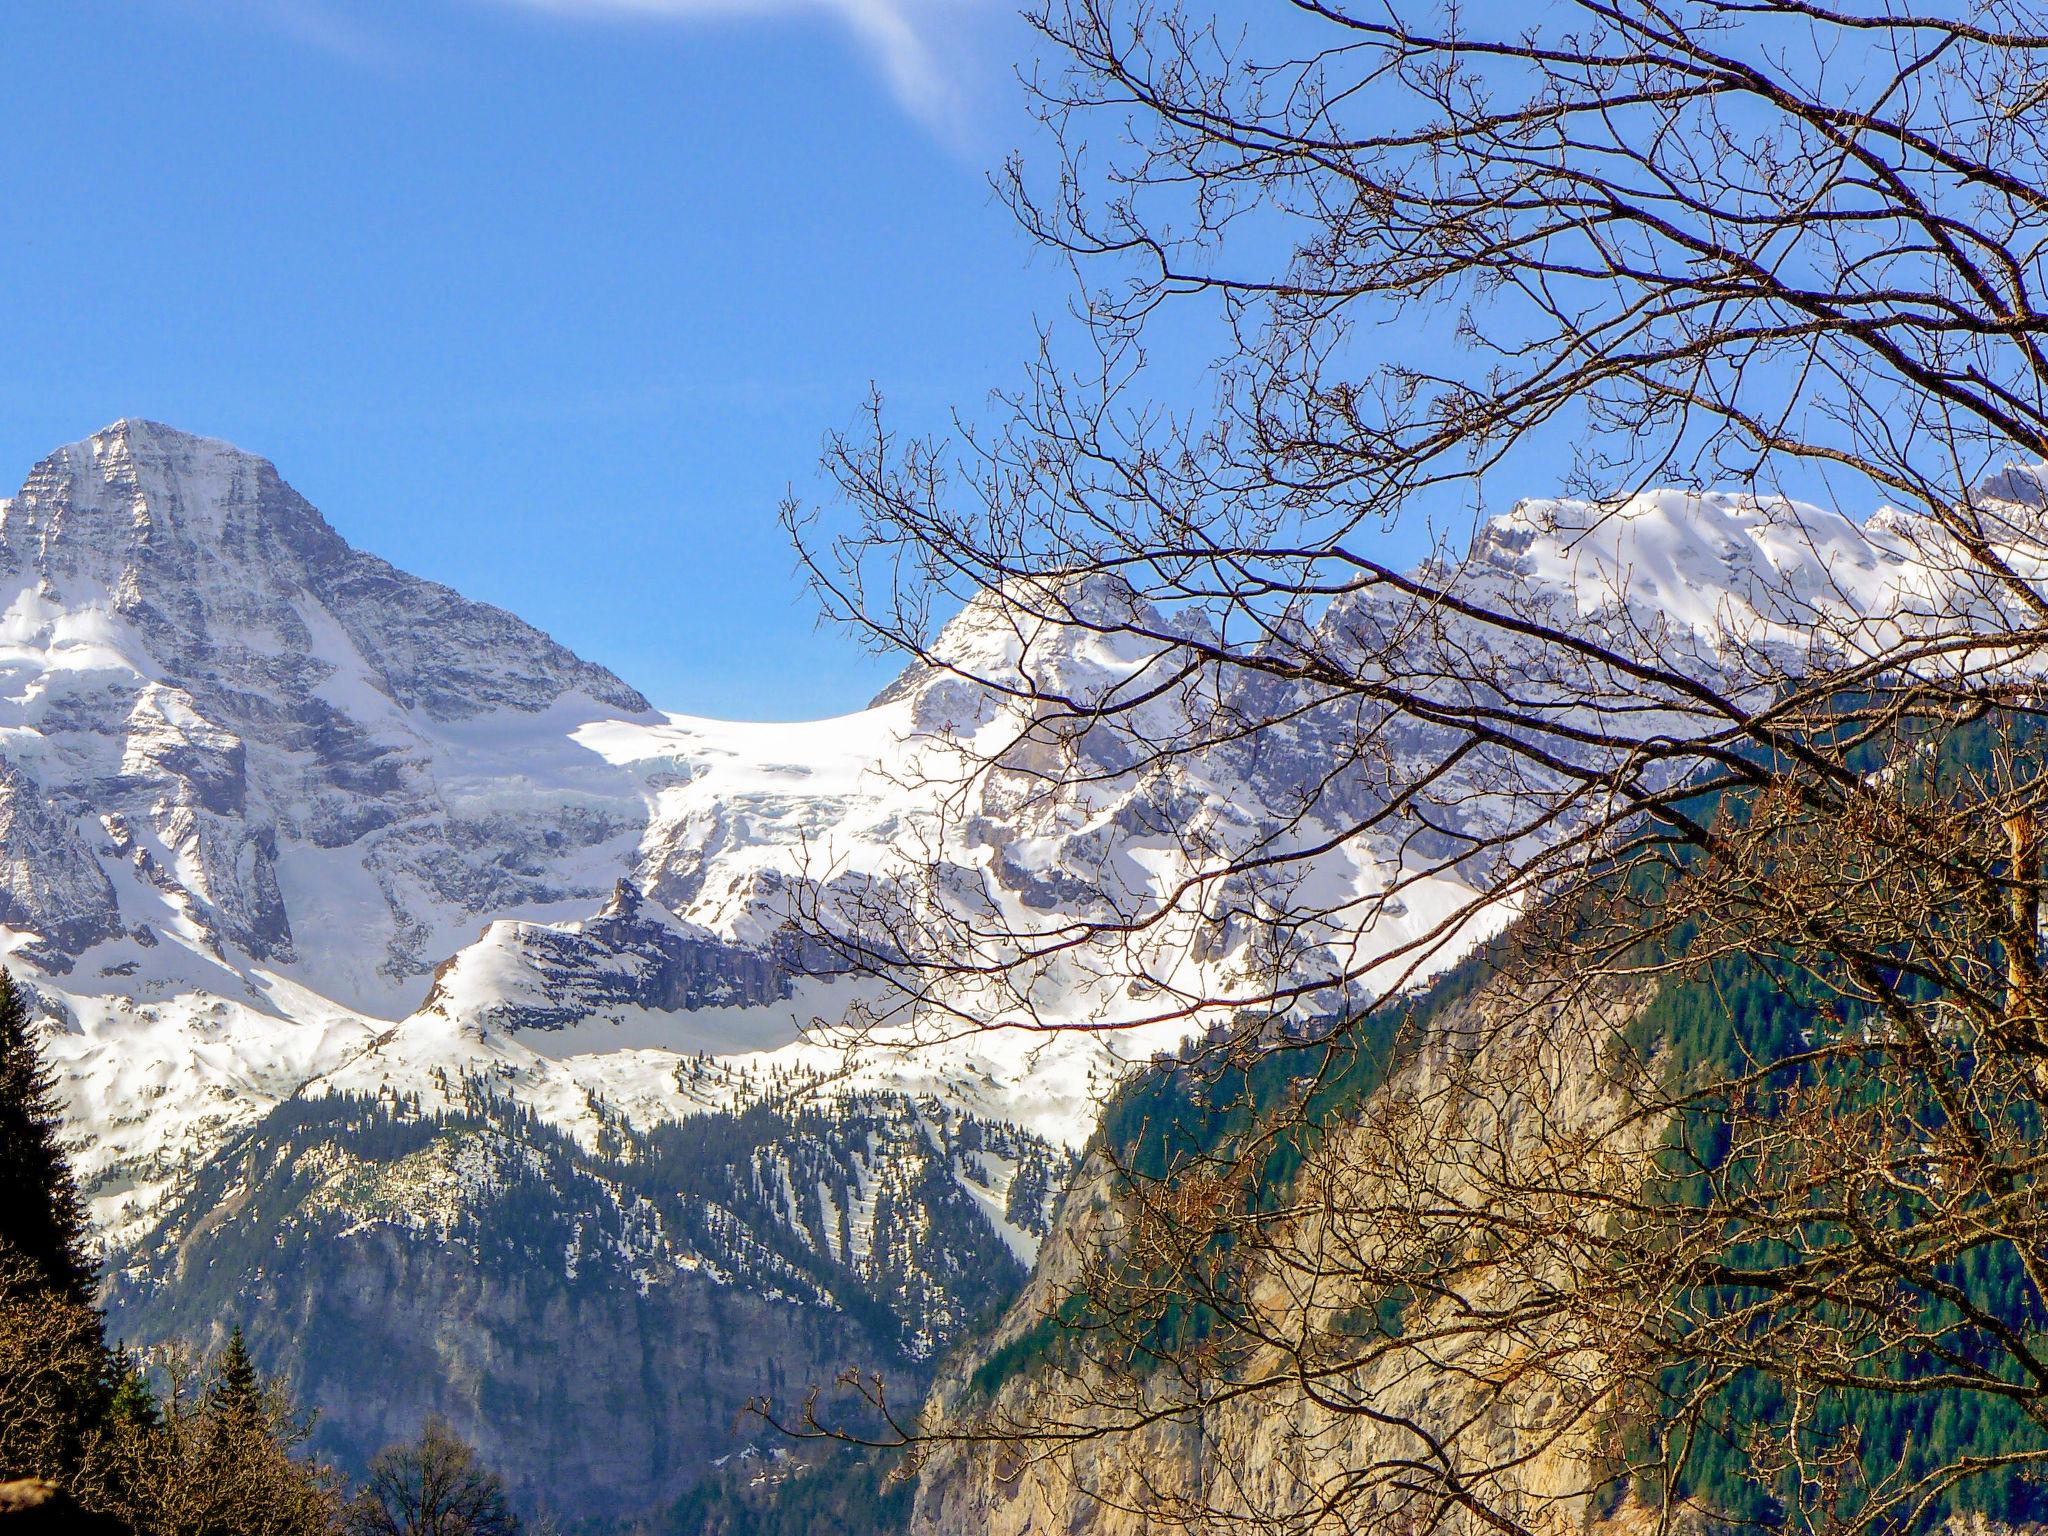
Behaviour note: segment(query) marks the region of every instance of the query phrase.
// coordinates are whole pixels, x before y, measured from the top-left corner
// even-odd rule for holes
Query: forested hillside
[[[1905,1528],[1932,1531],[1965,1514],[2030,1527],[2048,1508],[2022,1459],[2048,1443],[2003,1352],[2048,1340],[2048,1315],[2029,1254],[1990,1230],[1925,1279],[1890,1291],[1909,1318],[1910,1346],[1867,1349],[1862,1384],[1799,1382],[1791,1371],[1706,1352],[1669,1365],[1648,1390],[1611,1391],[1624,1377],[1608,1345],[1518,1318],[1499,1287],[1551,1283],[1477,1247],[1412,1250],[1399,1273],[1361,1245],[1413,1168],[1490,1155],[1482,1142],[1459,1154],[1449,1107],[1430,1098],[1446,1054],[1471,1054],[1459,1080],[1502,1084],[1500,1103],[1547,1115],[1545,1137],[1594,1142],[1613,1134],[1614,1094],[1599,1084],[1650,1062],[1671,1096],[1647,1143],[1648,1197],[1681,1212],[1759,1186],[1759,1213],[1776,1195],[1763,1162],[1792,1143],[1818,1094],[1848,1135],[1899,1106],[1825,1048],[1871,1020],[1801,968],[1758,954],[1684,963],[1682,927],[1661,982],[1604,985],[1566,1012],[1576,1051],[1550,1030],[1543,1052],[1567,1051],[1540,1095],[1541,1067],[1518,1049],[1519,1014],[1558,1006],[1511,957],[1520,935],[1465,964],[1416,999],[1244,1057],[1214,1038],[1144,1072],[1113,1100],[1060,1229],[1028,1291],[986,1344],[966,1346],[934,1395],[913,1531],[1140,1530],[1144,1520],[1238,1519],[1278,1528],[1312,1518],[1332,1479],[1367,1480],[1424,1433],[1482,1443],[1517,1423],[1539,1449],[1510,1455],[1495,1441],[1496,1496],[1528,1517],[1627,1522],[1668,1505],[1707,1525],[1777,1528],[1816,1498],[1815,1477],[1843,1523],[1866,1521],[1915,1484],[1935,1490],[1911,1506]],[[1708,1279],[1673,1297],[1673,1322],[1742,1313],[1758,1331],[1802,1325],[1798,1306],[1736,1280]],[[1717,1242],[1748,1271],[1767,1276],[1848,1233],[1817,1212],[1805,1247],[1723,1228]],[[1521,1337],[1540,1359],[1473,1400],[1465,1381],[1494,1345]],[[1443,1308],[1492,1295],[1496,1320],[1447,1326]],[[1853,1324],[1855,1307],[1819,1300],[1832,1326]],[[1526,1205],[1504,1223],[1541,1242]],[[1502,1178],[1530,1199],[1529,1167]],[[1434,1135],[1438,1145],[1396,1147],[1388,1138]],[[1581,1396],[1561,1414],[1552,1397],[1569,1385]],[[1501,1075],[1469,1065],[1491,1054]]]
[[[896,1097],[786,1095],[640,1132],[618,1122],[589,1150],[477,1083],[459,1111],[425,1110],[405,1099],[338,1096],[287,1101],[202,1172],[139,1262],[115,1276],[109,1303],[113,1327],[133,1338],[211,1340],[229,1319],[245,1320],[252,1351],[321,1408],[313,1445],[349,1472],[438,1413],[504,1470],[518,1498],[591,1514],[634,1515],[665,1505],[717,1463],[772,1438],[744,1410],[761,1396],[789,1404],[852,1365],[887,1374],[914,1401],[939,1354],[1005,1303],[1023,1281],[1026,1266],[1001,1232],[1042,1233],[1066,1160],[1022,1132]]]

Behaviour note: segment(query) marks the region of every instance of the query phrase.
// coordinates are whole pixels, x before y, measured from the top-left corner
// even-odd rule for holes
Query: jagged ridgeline
[[[1003,1306],[1025,1277],[1019,1234],[1043,1232],[1067,1160],[1034,1137],[939,1106],[881,1094],[810,1100],[791,1092],[642,1132],[616,1121],[588,1148],[473,1083],[457,1109],[425,1110],[407,1097],[317,1096],[285,1102],[208,1166],[111,1291],[112,1326],[131,1338],[206,1337],[225,1318],[245,1319],[252,1348],[320,1408],[317,1448],[351,1470],[437,1412],[475,1440],[527,1504],[624,1515],[664,1506],[711,1468],[767,1434],[742,1411],[763,1392],[787,1403],[851,1365],[882,1372],[914,1404],[940,1352]]]

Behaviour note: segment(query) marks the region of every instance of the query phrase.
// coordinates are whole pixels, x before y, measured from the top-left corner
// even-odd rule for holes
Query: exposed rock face
[[[438,720],[462,720],[501,706],[531,712],[578,691],[629,714],[647,711],[647,701],[605,670],[585,662],[511,615],[409,575],[348,546],[266,460],[150,422],[124,421],[37,464],[0,522],[7,572],[33,578],[37,595],[50,611],[94,608],[135,629],[155,661],[205,703],[256,722],[314,733],[332,717],[311,704],[311,695],[355,655],[368,682],[395,703]],[[331,625],[347,643],[344,651],[321,632]]]
[[[915,1393],[939,1351],[1023,1280],[1023,1263],[986,1214],[1009,1193],[1019,1221],[1043,1231],[1044,1203],[1020,1207],[1034,1182],[1014,1175],[1031,1164],[1040,1193],[1062,1173],[1052,1149],[1014,1131],[888,1099],[753,1105],[640,1136],[621,1125],[603,1153],[580,1149],[477,1085],[459,1112],[423,1114],[408,1102],[331,1097],[283,1106],[196,1178],[192,1192],[116,1279],[110,1327],[127,1338],[217,1337],[223,1318],[243,1320],[258,1360],[283,1371],[320,1411],[317,1447],[353,1471],[437,1412],[478,1445],[526,1503],[589,1514],[638,1514],[670,1500],[765,1428],[743,1411],[764,1394],[789,1409],[848,1367],[887,1371],[900,1393]]]
[[[34,932],[49,952],[68,956],[120,931],[120,917],[112,885],[70,822],[46,801],[42,788],[14,763],[0,760],[0,923]]]
[[[1599,1046],[1648,1002],[1648,989],[1614,984],[1566,1006],[1538,1005],[1498,982],[1450,1009],[1415,1055],[1321,1142],[1299,1176],[1295,1217],[1273,1237],[1270,1261],[1243,1291],[1268,1339],[1302,1341],[1289,1353],[1267,1345],[1219,1355],[1189,1372],[1112,1365],[1089,1335],[1049,1324],[1091,1270],[1123,1250],[1130,1210],[1120,1177],[1096,1159],[1071,1190],[1029,1285],[984,1345],[968,1349],[943,1372],[926,1413],[944,1424],[1020,1425],[1051,1434],[1028,1445],[945,1445],[923,1465],[911,1530],[918,1536],[1049,1531],[1098,1536],[1233,1527],[1330,1533],[1375,1528],[1429,1502],[1429,1473],[1440,1451],[1467,1493],[1531,1532],[1584,1531],[1594,1511],[1605,1340],[1569,1314],[1503,1331],[1476,1322],[1557,1279],[1517,1253],[1469,1269],[1442,1303],[1397,1297],[1356,1277],[1394,1269],[1393,1227],[1372,1219],[1395,1188],[1441,1190],[1445,1229],[1399,1239],[1458,1246],[1457,1197],[1521,1178],[1575,1156],[1619,1163],[1648,1152],[1656,1127],[1615,1131],[1621,1098],[1601,1081]],[[1454,1508],[1442,1513],[1448,1530],[1494,1529]],[[1007,1345],[1018,1361],[1006,1379],[986,1380]],[[1361,1475],[1405,1461],[1416,1476]],[[1400,1315],[1391,1329],[1370,1322],[1392,1305]],[[1505,1174],[1482,1148],[1507,1147]]]
[[[17,497],[0,505],[0,593],[8,661],[0,705],[11,732],[0,806],[8,926],[35,931],[45,948],[73,956],[125,926],[112,869],[132,888],[125,920],[185,926],[212,952],[280,964],[299,958],[279,863],[295,849],[351,849],[382,899],[337,936],[372,950],[371,965],[396,982],[429,969],[437,906],[471,914],[590,890],[534,857],[551,842],[590,845],[629,829],[633,807],[578,817],[524,815],[451,794],[449,751],[432,732],[502,711],[533,716],[571,697],[627,715],[648,711],[640,695],[518,620],[350,548],[265,460],[148,422],[123,422],[36,465]]]
[[[455,1013],[489,1027],[504,1029],[557,1029],[631,1009],[673,1012],[719,1007],[748,1007],[786,1000],[792,993],[791,974],[770,952],[725,940],[646,901],[630,880],[621,880],[607,904],[591,920],[564,926],[501,922],[443,967],[422,1011]],[[475,988],[482,1001],[466,1007],[466,971],[493,971],[489,984]]]
[[[1163,992],[1229,1003],[1270,986],[1272,964],[1331,1012],[1392,983],[1370,952],[1427,942],[1490,875],[1472,849],[1510,802],[1545,792],[1474,753],[1423,791],[1408,820],[1359,834],[1444,743],[1282,680],[1219,677],[1174,650],[1201,628],[1150,609],[1124,582],[1097,574],[974,601],[870,709],[831,721],[747,726],[655,714],[636,691],[514,618],[354,550],[260,457],[146,422],[123,422],[44,459],[0,518],[0,940],[62,997],[53,1056],[83,1122],[82,1171],[117,1242],[130,1239],[205,1148],[382,1040],[381,1064],[433,1030],[391,1032],[432,994],[432,1017],[492,1035],[547,1030],[549,1055],[594,1055],[571,1036],[589,1020],[624,1020],[634,1049],[798,1051],[814,1017],[836,1023],[859,993],[793,996],[788,972],[815,968],[786,937],[793,912],[889,955],[973,934],[1147,915],[1116,957],[1055,953],[1030,982],[1039,1017],[1092,1023]],[[1894,525],[1784,504],[1654,492],[1620,509],[1528,502],[1481,531],[1462,579],[1487,600],[1594,624],[1616,616],[1710,668],[1725,624],[1776,634],[1770,582],[1796,589],[1810,612],[1880,613],[1905,590],[1915,547]],[[928,1060],[864,1061],[868,1085],[944,1091],[1073,1143],[1087,1135],[1097,1088],[1180,1033],[1167,1009],[1153,1033],[971,1037]],[[1317,642],[1387,667],[1434,645],[1561,700],[1582,683],[1568,658],[1506,654],[1503,636],[1437,634],[1366,591],[1315,619]],[[1205,881],[1217,860],[1315,846],[1315,915],[1270,931],[1258,913],[1288,902],[1286,863]],[[1080,727],[1062,702],[1138,695],[1146,701],[1123,725]],[[1002,1006],[968,965],[948,980],[966,1017]],[[604,1073],[581,1071],[576,1094],[529,1100],[561,1120]],[[623,878],[643,897],[639,916],[603,909]],[[132,1098],[143,1082],[162,1099],[138,1116]]]

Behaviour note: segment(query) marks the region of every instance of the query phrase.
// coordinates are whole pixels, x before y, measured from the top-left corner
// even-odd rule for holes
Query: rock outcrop
[[[1558,1279],[1537,1250],[1485,1259],[1473,1248],[1439,1300],[1363,1280],[1397,1267],[1402,1244],[1456,1251],[1474,1240],[1455,1218],[1461,1202],[1497,1199],[1502,1189],[1579,1188],[1601,1168],[1639,1169],[1656,1127],[1618,1128],[1621,1101],[1600,1073],[1601,1045],[1647,1003],[1648,989],[1615,983],[1559,1004],[1495,982],[1444,1012],[1365,1100],[1332,1117],[1294,1182],[1287,1223],[1264,1233],[1258,1269],[1237,1288],[1267,1343],[1120,1362],[1091,1304],[1127,1244],[1134,1212],[1127,1182],[1098,1156],[1071,1189],[1029,1285],[987,1341],[951,1361],[926,1408],[927,1421],[988,1436],[940,1447],[923,1463],[911,1529],[915,1536],[1053,1531],[1092,1536],[1237,1527],[1332,1534],[1379,1527],[1427,1507],[1454,1531],[1494,1529],[1462,1502],[1499,1511],[1519,1529],[1566,1535],[1611,1512],[1597,1504],[1612,1343],[1570,1311],[1498,1324]],[[1439,1210],[1440,1232],[1378,1219],[1404,1203]]]
[[[1092,1024],[1177,996],[1221,1014],[1272,985],[1277,965],[1316,1013],[1354,1008],[1407,974],[1376,957],[1413,942],[1446,960],[1496,920],[1449,921],[1483,894],[1490,872],[1470,850],[1540,794],[1481,751],[1419,776],[1445,743],[1292,678],[1230,678],[1188,659],[1208,636],[1109,575],[1060,578],[970,603],[937,638],[928,663],[854,715],[803,724],[736,724],[669,714],[517,618],[352,549],[265,459],[145,421],[117,423],[35,466],[18,496],[0,503],[0,948],[34,993],[75,1130],[74,1152],[138,1339],[208,1328],[240,1309],[358,1453],[411,1414],[444,1407],[479,1435],[494,1421],[521,1422],[567,1459],[564,1485],[658,1496],[710,1451],[698,1407],[629,1363],[651,1354],[720,1414],[745,1376],[789,1378],[877,1347],[915,1375],[1044,1232],[1043,1203],[1063,1147],[1092,1129],[1104,1092],[1186,1028],[1170,1002],[1154,1027],[1053,1034],[961,1027],[1015,1003],[1004,981],[1022,979],[1040,1021]],[[1856,524],[1833,511],[1654,491],[1618,507],[1528,502],[1482,529],[1461,572],[1473,593],[1516,609],[1645,636],[1661,653],[1711,672],[1744,644],[1785,644],[1794,619],[1883,620],[1903,592],[1921,592],[1920,549],[1895,514]],[[532,1218],[588,1232],[652,1230],[635,1217],[620,1151],[692,1124],[716,1136],[689,1154],[746,1179],[698,1204],[733,1213],[600,1299],[580,1280],[609,1263],[567,1238],[485,1284],[473,1229],[499,1231],[492,1189],[532,1193]],[[401,1119],[489,1118],[496,1138],[484,1183],[461,1186],[460,1219],[419,1221],[387,1195],[392,1158],[285,1135],[270,1116],[369,1099]],[[1430,647],[1512,680],[1514,711],[1569,709],[1585,664],[1405,616],[1362,590],[1302,619],[1330,654],[1427,676]],[[885,957],[939,942],[1140,915],[1111,957],[1059,948],[1022,978],[957,966],[919,1013],[862,979],[831,975],[820,924]],[[523,1349],[566,1352],[578,1337],[599,1341],[577,1432],[603,1456],[582,1462],[536,1399],[561,1388]],[[392,1397],[346,1340],[439,1372],[424,1395]],[[823,1118],[796,1136],[748,1120],[799,1085]],[[993,1486],[935,1482],[932,1497],[1003,1526]],[[1179,1415],[1157,1432],[1230,1439],[1228,1416]],[[1077,718],[1074,703],[1142,699],[1121,726]],[[1653,687],[1588,731],[1668,713]],[[771,1250],[806,1282],[736,1265],[733,1252]],[[660,1339],[755,1340],[710,1362]],[[1217,860],[1272,855],[1265,869],[1206,878]],[[474,1325],[442,1334],[438,1308],[463,1309]]]

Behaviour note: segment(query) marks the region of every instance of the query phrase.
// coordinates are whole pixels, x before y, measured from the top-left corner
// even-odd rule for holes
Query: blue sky
[[[814,493],[821,435],[851,420],[871,381],[923,424],[1015,380],[1039,319],[1062,313],[1066,275],[1031,251],[987,190],[986,169],[1029,134],[1011,70],[1025,34],[1000,0],[11,0],[0,13],[8,86],[0,165],[0,477],[10,488],[42,452],[126,414],[153,417],[264,453],[356,544],[530,618],[672,709],[786,718],[857,708],[895,669],[815,626],[773,509],[787,486]]]

